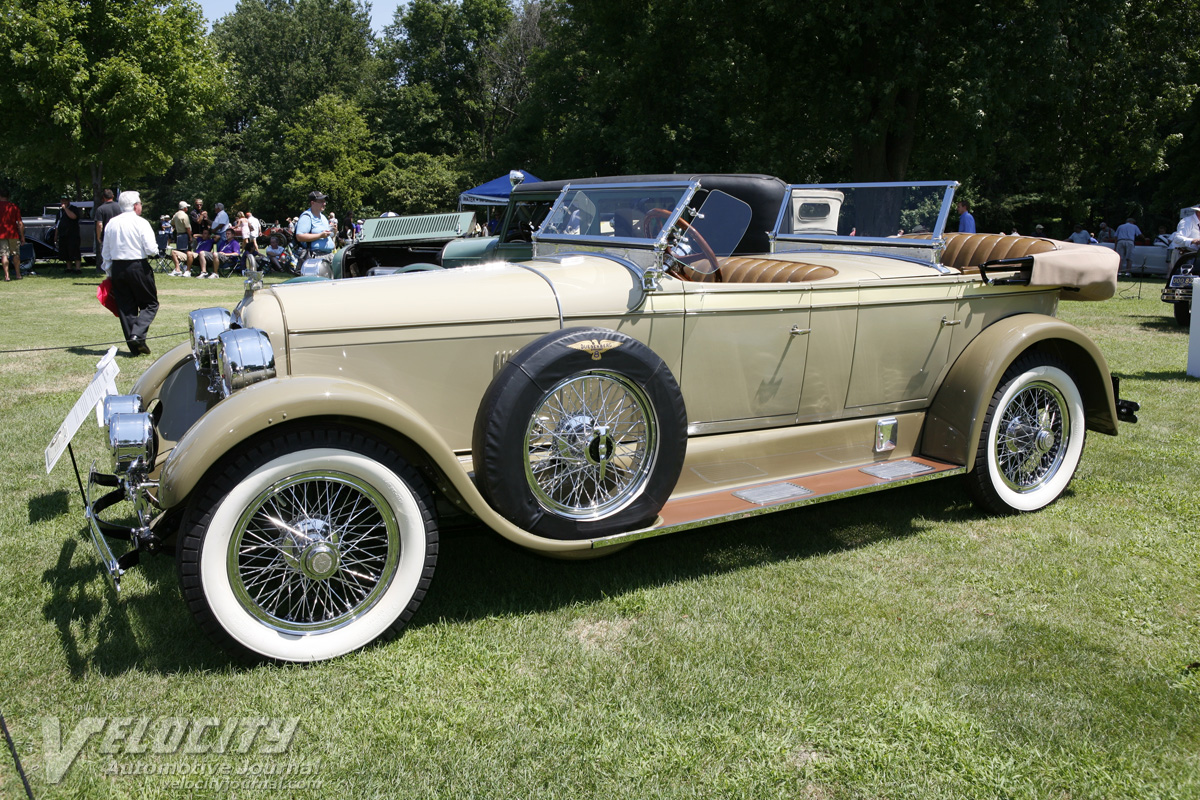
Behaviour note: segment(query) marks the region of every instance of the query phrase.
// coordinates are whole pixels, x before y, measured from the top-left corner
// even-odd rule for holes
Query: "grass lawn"
[[[1122,283],[1120,297],[1104,303],[1063,303],[1060,313],[1098,342],[1128,397],[1142,402],[1141,422],[1113,437],[1090,435],[1077,478],[1061,501],[1036,515],[995,519],[975,510],[954,478],[651,540],[593,562],[558,562],[527,554],[481,528],[446,532],[432,589],[405,635],[389,644],[311,667],[248,666],[231,661],[202,636],[180,598],[172,559],[158,557],[127,576],[119,602],[99,572],[68,457],[46,477],[42,452],[120,327],[95,300],[96,281],[39,264],[40,275],[0,289],[0,351],[70,345],[67,349],[0,354],[0,481],[0,706],[36,797],[237,797],[725,798],[1200,798],[1200,380],[1185,378],[1187,339],[1158,298],[1161,283]],[[240,282],[159,278],[161,309],[151,332],[155,354],[184,339],[190,309],[236,303]],[[81,467],[108,454],[90,420],[75,439]],[[0,795],[18,798],[26,793],[11,758],[0,764]],[[151,360],[125,357],[117,385],[124,391]]]

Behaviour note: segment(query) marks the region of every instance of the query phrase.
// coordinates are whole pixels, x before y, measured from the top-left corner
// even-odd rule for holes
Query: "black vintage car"
[[[55,225],[59,205],[44,206],[43,213],[39,216],[21,218],[25,227],[26,240],[34,246],[37,259],[59,260]],[[93,217],[94,205],[93,201],[73,201],[72,205],[81,211],[80,224],[80,241],[81,255],[86,258],[94,256],[96,249],[95,221]]]

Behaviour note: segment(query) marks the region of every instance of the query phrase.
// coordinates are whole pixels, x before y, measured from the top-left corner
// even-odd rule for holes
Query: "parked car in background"
[[[1036,511],[1062,496],[1082,459],[1086,430],[1115,436],[1119,419],[1137,420],[1095,343],[1055,315],[1060,300],[1103,300],[1115,290],[1117,257],[1107,249],[1015,236],[944,232],[957,184],[950,182],[790,187],[771,176],[700,174],[591,179],[514,191],[509,215],[538,221],[529,259],[508,264],[493,259],[515,241],[506,232],[468,257],[488,263],[356,279],[263,285],[253,274],[236,309],[207,308],[191,313],[191,341],[165,354],[135,382],[132,393],[103,401],[114,472],[88,475],[87,519],[103,568],[115,585],[142,553],[174,552],[185,600],[200,627],[232,654],[299,663],[331,658],[397,634],[415,613],[435,574],[440,518],[463,513],[522,547],[564,559],[597,556],[647,537],[958,475],[980,507],[1001,515]],[[133,526],[103,520],[104,510],[130,503]],[[112,540],[130,542],[118,558]]]
[[[36,258],[54,260],[59,258],[56,237],[55,226],[59,205],[45,206],[40,216],[22,218],[25,228],[26,240],[34,245]],[[93,257],[96,253],[95,222],[93,218],[94,205],[93,201],[72,201],[72,205],[82,212],[79,220],[81,255],[85,257]]]
[[[329,277],[337,278],[456,267],[493,261],[523,261],[533,256],[533,236],[568,180],[515,184],[508,203],[499,217],[498,233],[493,235],[472,235],[477,229],[475,212],[462,212],[372,219],[364,222],[362,236],[354,243],[335,254]]]
[[[1181,247],[1176,244],[1171,247],[1168,260],[1169,264],[1166,283],[1160,298],[1163,302],[1171,304],[1174,317],[1180,326],[1186,328],[1190,326],[1194,280],[1199,271],[1196,269],[1197,251],[1190,247]],[[1195,205],[1181,210],[1181,227],[1186,220],[1192,224],[1192,230],[1181,229],[1178,234],[1190,238],[1200,237],[1200,226],[1195,226]]]
[[[1153,276],[1167,276],[1169,269],[1169,248],[1153,245],[1138,245],[1133,248],[1129,274],[1136,277]],[[1115,251],[1115,243],[1102,243],[1101,246]]]

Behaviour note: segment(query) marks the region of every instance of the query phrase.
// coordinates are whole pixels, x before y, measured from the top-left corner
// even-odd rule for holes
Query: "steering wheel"
[[[698,244],[704,257],[712,264],[713,269],[711,273],[714,277],[714,282],[722,282],[720,266],[714,251],[701,235],[689,222],[681,218],[677,222]],[[645,235],[649,236],[649,223],[656,218],[664,221],[670,217],[671,211],[661,208],[653,208],[646,213],[641,224],[642,230]],[[694,280],[681,270],[677,272],[673,268],[668,268],[668,272],[683,280]]]

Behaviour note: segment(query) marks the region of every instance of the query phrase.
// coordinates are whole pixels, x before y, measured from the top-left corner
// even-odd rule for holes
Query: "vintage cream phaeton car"
[[[96,546],[113,583],[141,552],[175,551],[185,601],[203,629],[230,652],[285,661],[313,661],[337,656],[398,632],[411,618],[432,580],[438,549],[438,507],[455,508],[523,547],[564,558],[594,555],[645,537],[962,473],[974,498],[994,513],[1033,512],[1060,497],[1081,461],[1086,429],[1112,435],[1136,405],[1121,400],[1103,357],[1086,335],[1053,317],[1060,299],[1104,299],[1114,291],[1118,258],[1111,251],[1022,237],[944,233],[955,183],[793,187],[765,175],[703,175],[565,181],[536,236],[532,261],[264,287],[254,274],[237,308],[193,311],[191,340],[153,363],[128,394],[104,402],[116,474],[89,476],[88,518]],[[99,517],[117,500],[132,501],[138,524],[122,527]],[[108,544],[114,536],[132,541],[119,559]]]

